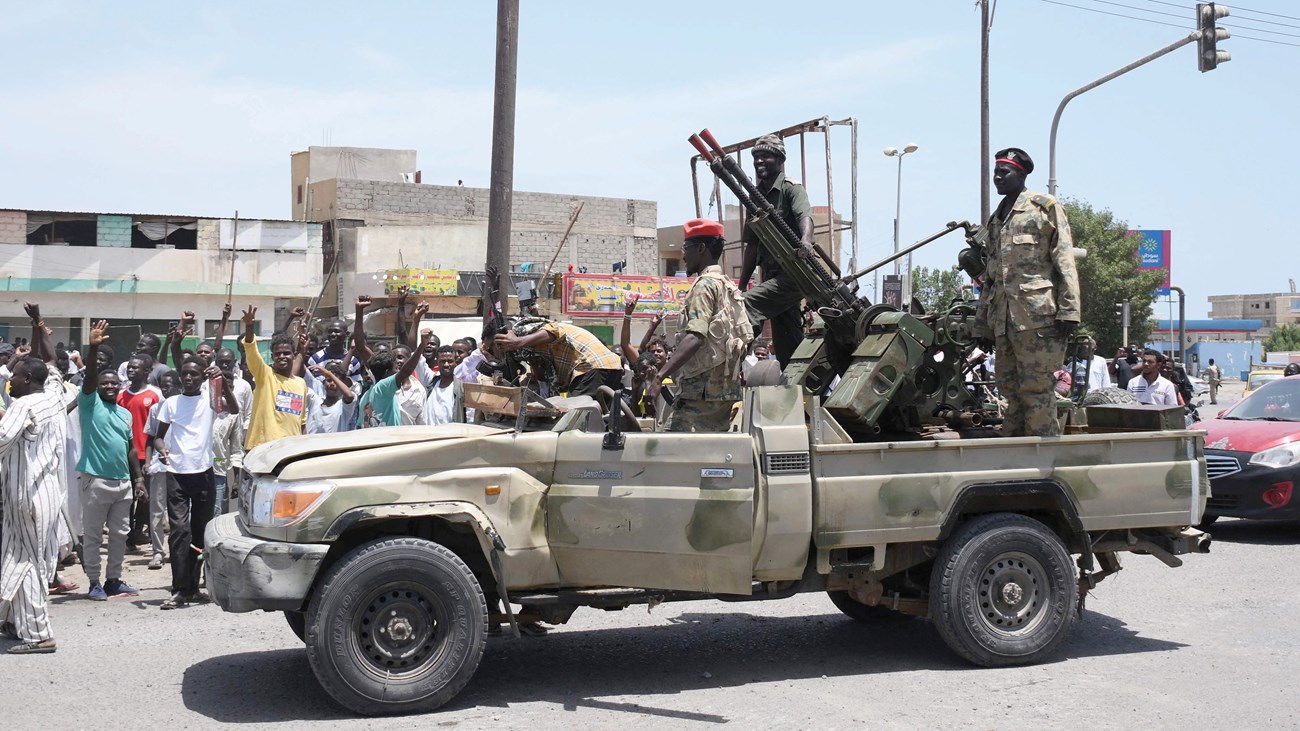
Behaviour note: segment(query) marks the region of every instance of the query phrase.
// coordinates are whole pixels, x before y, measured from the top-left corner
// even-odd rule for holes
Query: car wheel
[[[371,715],[434,710],[451,699],[465,686],[480,662],[486,642],[487,606],[480,587],[470,568],[447,547],[411,536],[373,541],[357,547],[330,569],[309,607],[306,641],[310,664],[324,690],[336,701],[354,712]]]
[[[306,615],[302,612],[285,610],[283,613],[290,628],[300,641],[305,641],[305,637]]]
[[[1196,526],[1198,529],[1203,530],[1207,529],[1215,523],[1217,522],[1220,516],[1206,513],[1202,515],[1202,519]]]
[[[879,605],[867,605],[855,600],[848,591],[837,590],[827,592],[831,601],[842,613],[856,621],[867,624],[875,624],[910,619],[914,617]]]
[[[987,667],[1035,663],[1047,657],[1064,641],[1074,619],[1075,569],[1069,553],[1059,537],[1039,521],[1018,514],[998,513],[978,517],[958,529],[943,545],[931,576],[931,616],[945,642],[958,654],[973,663]]]

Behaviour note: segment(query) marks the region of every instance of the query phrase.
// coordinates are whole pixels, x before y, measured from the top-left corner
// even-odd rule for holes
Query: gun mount
[[[863,276],[959,228],[964,229],[969,246],[958,258],[972,276],[982,273],[984,257],[980,228],[965,221],[949,223],[946,228],[871,266],[842,278],[833,276],[795,234],[731,156],[727,155],[707,128],[688,140],[722,183],[738,198],[758,245],[774,258],[802,292],[807,306],[821,321],[797,348],[785,370],[786,380],[816,394],[827,395],[823,406],[860,442],[907,434],[944,423],[955,428],[978,426],[984,422],[984,410],[966,384],[967,360],[974,347],[975,303],[956,299],[945,312],[925,314],[917,303],[910,303],[905,311],[887,304],[874,304],[857,293],[855,282]]]

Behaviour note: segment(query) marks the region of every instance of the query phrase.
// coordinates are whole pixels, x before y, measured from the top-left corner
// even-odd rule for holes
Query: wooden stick
[[[239,216],[238,210],[235,211],[232,238],[232,255],[229,280],[227,290],[227,303],[232,302],[233,284],[235,269],[235,260],[237,256],[237,243]]]
[[[547,279],[567,240],[576,221],[584,206],[584,202],[580,201],[578,206],[572,215],[564,233],[552,259],[548,265],[539,282],[545,282]]]

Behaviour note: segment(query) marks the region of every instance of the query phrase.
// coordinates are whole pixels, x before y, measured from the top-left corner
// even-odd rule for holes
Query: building
[[[415,153],[367,148],[311,148],[292,157],[292,199],[308,220],[326,222],[326,269],[334,272],[328,304],[350,303],[357,294],[376,294],[376,281],[392,270],[420,270],[480,273],[486,258],[489,189],[415,183]],[[610,273],[618,266],[624,274],[657,274],[655,201],[517,191],[512,196],[511,264],[513,271],[537,278],[554,258],[554,274],[584,268],[591,273]],[[430,303],[445,314],[462,314],[477,301],[477,287],[462,288],[460,302],[444,297]],[[337,242],[338,262],[333,261]]]
[[[239,220],[237,237],[235,220],[200,216],[19,210],[0,210],[0,289],[0,335],[8,339],[31,336],[22,303],[37,302],[55,340],[72,345],[83,343],[92,321],[108,319],[112,346],[123,354],[134,345],[141,332],[165,333],[184,309],[194,311],[203,325],[203,337],[213,334],[229,289],[235,307],[258,306],[261,332],[269,332],[270,317],[281,323],[286,310],[319,296],[322,284],[322,232],[320,224],[278,220]],[[230,336],[239,333],[238,312],[232,316]]]
[[[1289,292],[1228,295],[1218,295],[1207,297],[1210,304],[1210,317],[1214,320],[1231,320],[1254,319],[1262,322],[1258,335],[1259,339],[1266,339],[1278,325],[1287,324],[1293,325],[1300,323],[1300,296],[1295,291]]]

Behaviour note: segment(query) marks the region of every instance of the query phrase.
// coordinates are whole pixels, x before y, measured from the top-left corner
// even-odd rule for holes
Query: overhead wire
[[[1187,25],[1171,23],[1166,21],[1114,12],[1106,10],[1078,5],[1057,0],[1040,0],[1045,3],[1117,17],[1188,30],[1192,30]],[[1241,34],[1233,34],[1233,38],[1255,41],[1285,46],[1300,47],[1300,43],[1295,43]],[[1105,0],[1092,0],[1095,2],[1124,8],[1140,12],[1145,12],[1174,17],[1182,17],[1174,14],[1148,10]],[[1254,32],[1263,32],[1289,36],[1294,35],[1276,31],[1254,28],[1246,28]],[[1172,3],[1160,3],[1170,5],[1177,6]]]

